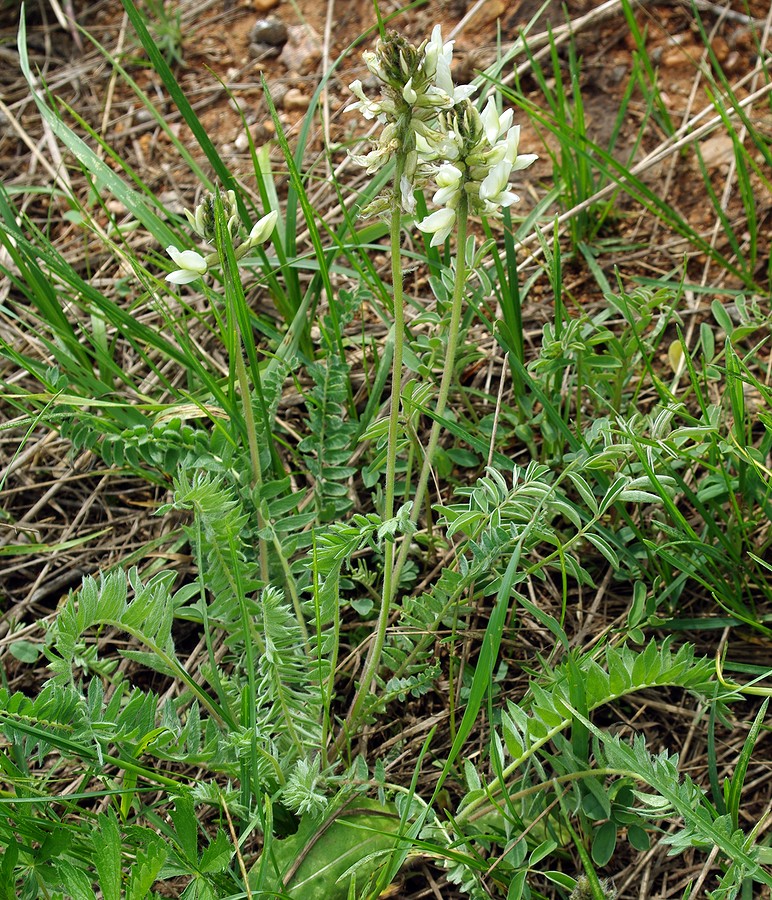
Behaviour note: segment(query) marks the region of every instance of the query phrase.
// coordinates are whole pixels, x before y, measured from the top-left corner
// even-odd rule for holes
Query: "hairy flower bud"
[[[391,33],[378,42],[374,51],[365,51],[363,58],[369,70],[381,83],[381,96],[372,100],[366,96],[360,79],[351,83],[350,89],[357,99],[345,109],[359,110],[366,119],[376,119],[385,126],[370,151],[364,154],[351,154],[351,158],[370,173],[376,172],[395,156],[403,155],[403,171],[398,188],[399,203],[405,212],[412,213],[415,209],[414,190],[425,181],[425,164],[439,157],[444,135],[436,128],[439,111],[451,109],[455,102],[472,94],[475,88],[471,86],[454,87],[450,73],[453,42],[442,43],[440,26],[435,26],[431,39],[416,47],[398,34]]]

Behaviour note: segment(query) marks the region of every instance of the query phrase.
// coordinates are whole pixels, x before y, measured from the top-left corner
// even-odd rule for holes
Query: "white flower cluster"
[[[492,96],[481,115],[469,100],[455,106],[452,111],[440,115],[440,125],[446,138],[442,153],[444,161],[436,167],[434,177],[437,189],[432,199],[439,208],[416,225],[423,232],[432,234],[431,246],[437,246],[445,241],[455,224],[458,204],[463,192],[467,198],[470,212],[486,216],[499,215],[500,211],[518,201],[519,197],[508,188],[512,172],[529,167],[538,157],[534,154],[518,154],[520,125],[512,125],[513,113],[511,108],[499,116]]]
[[[361,80],[352,81],[350,89],[358,99],[345,109],[360,111],[365,119],[378,121],[385,126],[371,150],[364,155],[350,154],[353,160],[372,174],[398,153],[405,157],[400,186],[401,205],[405,212],[412,213],[415,209],[414,190],[422,175],[422,166],[428,161],[435,159],[442,139],[435,126],[438,112],[451,109],[455,104],[471,96],[476,88],[470,85],[454,86],[451,75],[453,41],[443,42],[439,25],[434,28],[430,39],[416,47],[397,34],[392,33],[384,40],[379,40],[375,51],[366,51],[363,56],[368,69],[383,85],[380,98],[371,101],[365,94]],[[371,206],[368,212],[378,211],[387,205],[385,201]]]
[[[363,56],[368,69],[384,85],[379,99],[368,99],[359,79],[349,85],[357,100],[345,109],[360,111],[366,119],[379,121],[385,126],[370,152],[363,155],[350,154],[353,160],[373,174],[393,157],[401,154],[404,161],[399,189],[401,209],[411,215],[415,210],[414,189],[424,184],[432,173],[437,189],[432,199],[440,208],[418,223],[418,228],[432,235],[432,246],[443,243],[455,225],[459,200],[463,193],[467,197],[469,212],[487,216],[495,215],[520,199],[508,188],[512,172],[528,167],[537,157],[533,154],[518,154],[520,127],[512,125],[513,113],[511,109],[499,115],[492,97],[480,114],[469,100],[477,88],[472,85],[455,86],[451,76],[453,42],[442,42],[441,27],[436,25],[430,39],[416,48],[395,33],[378,42],[375,52],[366,51]],[[387,198],[380,198],[363,210],[363,215],[386,211],[389,205]]]
[[[178,268],[167,275],[165,281],[176,284],[187,284],[204,275],[212,265],[220,261],[217,252],[211,252],[205,255],[193,250],[179,250],[175,245],[171,245],[165,250]],[[214,196],[208,195],[197,207],[194,214],[185,209],[186,217],[197,235],[211,245],[215,240]],[[274,210],[259,219],[252,228],[247,238],[236,250],[237,259],[243,257],[250,249],[263,243],[271,236],[279,214]],[[236,199],[234,191],[230,190],[222,198],[223,209],[227,217],[227,229],[232,238],[237,231],[238,219]]]

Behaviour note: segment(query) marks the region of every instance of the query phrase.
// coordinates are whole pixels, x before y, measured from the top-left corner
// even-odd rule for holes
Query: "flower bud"
[[[179,268],[166,276],[165,281],[176,284],[188,284],[205,274],[208,268],[207,260],[198,252],[191,250],[180,251],[176,246],[167,246],[166,251],[173,261]]]

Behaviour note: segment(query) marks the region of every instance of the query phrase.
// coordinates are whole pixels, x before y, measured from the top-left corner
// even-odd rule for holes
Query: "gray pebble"
[[[258,19],[255,23],[250,33],[250,44],[265,44],[275,47],[280,47],[287,41],[288,35],[287,28],[282,20],[274,16]]]

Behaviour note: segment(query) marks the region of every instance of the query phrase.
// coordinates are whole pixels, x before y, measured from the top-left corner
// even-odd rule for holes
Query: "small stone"
[[[730,135],[719,133],[713,135],[702,142],[700,147],[704,164],[710,170],[718,169],[721,170],[728,169],[734,155],[734,144]]]
[[[662,55],[661,61],[663,68],[675,68],[690,64],[690,57],[686,54],[684,50],[678,47],[674,47],[664,51]]]
[[[288,111],[299,110],[306,110],[310,103],[310,98],[298,88],[290,88],[283,97],[283,108]]]
[[[727,42],[722,36],[716,36],[712,42],[712,47],[718,61],[722,64],[725,62],[729,54],[729,47]]]
[[[273,102],[277,108],[282,106],[284,98],[288,90],[287,84],[283,81],[275,81],[268,84],[268,91]]]
[[[156,119],[148,109],[144,106],[137,109],[134,113],[134,124],[137,126],[149,126],[156,123]]]
[[[286,43],[288,39],[288,31],[287,27],[282,20],[274,16],[261,18],[256,21],[251,30],[249,39],[251,44],[265,44],[275,47],[280,47]]]
[[[308,26],[298,25],[287,28],[288,38],[281,52],[280,60],[286,67],[288,72],[298,74],[307,74],[315,68],[321,58],[321,41],[318,34]]]
[[[479,18],[476,23],[479,25],[486,24],[491,24],[501,17],[502,17],[506,9],[506,3],[502,0],[485,0],[479,13]]]
[[[160,193],[158,196],[159,201],[167,212],[179,215],[183,215],[186,206],[176,191],[168,190]]]
[[[275,125],[270,119],[265,122],[257,122],[252,125],[250,129],[254,142],[257,146],[264,144],[275,136]]]
[[[256,122],[249,127],[249,132],[253,142],[256,147],[260,147],[272,138],[275,131],[273,127],[273,123],[269,121],[268,123]],[[246,132],[240,131],[236,137],[234,143],[235,148],[240,152],[244,152],[249,146],[249,140]]]
[[[279,5],[280,0],[252,0],[252,6],[256,12],[267,12]]]
[[[280,53],[280,47],[265,43],[250,42],[248,49],[250,57],[259,61],[265,59],[278,57]]]
[[[612,85],[619,85],[628,73],[628,66],[624,64],[620,64],[613,67],[611,71],[610,78]]]

